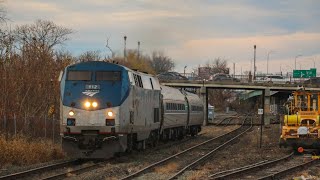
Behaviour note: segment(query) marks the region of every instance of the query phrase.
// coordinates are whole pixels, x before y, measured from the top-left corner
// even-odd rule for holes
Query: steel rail
[[[228,173],[233,172],[247,168],[255,166],[259,164],[261,164],[266,162],[269,160],[265,160],[252,164],[248,165],[237,168],[232,169],[218,172],[210,175],[208,177],[210,178],[216,176],[220,175],[218,176]]]
[[[214,124],[217,126],[223,125],[222,124],[222,122],[227,121],[225,120],[229,119],[229,117],[225,117],[227,118],[224,118],[220,121],[217,123]]]
[[[245,120],[244,119],[242,126],[234,130],[227,133],[225,133],[219,136],[215,137],[203,142],[191,147],[184,150],[180,152],[170,156],[152,164],[145,167],[136,172],[133,173],[121,179],[122,180],[132,179],[142,174],[143,174],[149,170],[154,167],[162,164],[178,156],[186,153],[196,148],[209,143],[213,141],[221,138],[235,132],[239,130],[244,126],[245,122]]]
[[[250,165],[249,165],[245,167],[242,167],[230,170],[224,171],[223,171],[207,176],[211,179],[220,179],[231,178],[231,176],[235,176],[241,174],[247,173],[255,170],[261,168],[275,164],[286,160],[290,158],[295,154],[293,153],[292,153],[288,155],[287,156],[270,161],[257,164],[258,163]]]
[[[28,175],[34,174],[45,171],[55,169],[62,167],[78,162],[80,160],[69,160],[71,161],[62,162],[49,165],[44,166],[23,171],[6,175],[0,177],[0,180],[9,179],[15,179],[24,177]]]
[[[258,179],[259,180],[276,179],[278,179],[288,174],[306,167],[307,166],[309,166],[316,163],[319,163],[320,161],[319,159],[313,159],[313,160],[300,164],[297,165],[286,169],[278,172],[276,173],[271,174]]]
[[[53,175],[43,178],[41,179],[44,180],[61,179],[67,177],[68,177],[69,174],[79,174],[85,172],[89,170],[95,169],[99,167],[104,163],[102,162],[98,163],[97,163],[83,167],[81,167],[71,171],[61,173]]]
[[[199,158],[190,164],[186,166],[178,172],[169,178],[169,180],[175,179],[184,172],[189,169],[195,166],[201,162],[209,158],[213,153],[229,144],[233,141],[237,139],[245,133],[252,128],[252,123],[251,126],[242,132],[231,139],[224,143],[207,153],[203,156]]]

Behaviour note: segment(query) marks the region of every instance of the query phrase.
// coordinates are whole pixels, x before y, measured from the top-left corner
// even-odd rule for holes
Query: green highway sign
[[[293,78],[305,78],[316,77],[316,68],[312,68],[309,70],[293,70]]]

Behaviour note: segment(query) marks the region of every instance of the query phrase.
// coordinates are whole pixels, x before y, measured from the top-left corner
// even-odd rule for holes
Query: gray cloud
[[[251,58],[251,50],[254,43],[260,42],[259,46],[263,52],[275,48],[278,52],[276,58],[287,59],[297,52],[310,55],[320,53],[315,47],[319,47],[319,41],[314,35],[320,35],[320,25],[317,20],[320,14],[317,8],[320,4],[317,0],[303,1],[296,0],[288,1],[253,1],[249,0],[235,1],[199,1],[183,0],[171,1],[167,0],[159,1],[137,0],[133,1],[115,0],[71,0],[67,1],[61,0],[52,1],[46,0],[11,0],[7,2],[9,17],[13,20],[13,24],[33,23],[35,19],[49,19],[60,25],[72,28],[76,31],[67,47],[76,53],[93,48],[105,50],[105,42],[108,35],[110,39],[110,43],[116,51],[121,52],[123,47],[123,36],[128,35],[128,48],[136,48],[138,40],[142,42],[142,50],[147,53],[155,49],[164,51],[177,61],[178,67],[188,63],[195,65],[203,63],[208,59],[218,57],[225,57],[234,61],[246,61]],[[302,36],[294,42],[285,38],[296,37],[298,33]]]

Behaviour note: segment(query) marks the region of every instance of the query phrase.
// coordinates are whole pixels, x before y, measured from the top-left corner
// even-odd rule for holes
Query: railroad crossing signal
[[[293,78],[305,78],[316,77],[316,68],[312,68],[309,70],[293,70]]]

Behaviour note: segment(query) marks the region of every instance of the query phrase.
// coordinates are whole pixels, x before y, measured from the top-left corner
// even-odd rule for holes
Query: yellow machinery
[[[320,150],[320,103],[320,92],[310,92],[302,90],[293,92],[293,97],[290,97],[288,101],[285,105],[286,111],[286,115],[284,115],[283,122],[282,130],[280,140],[280,146],[291,146],[300,153],[304,151],[304,149],[316,149]]]

